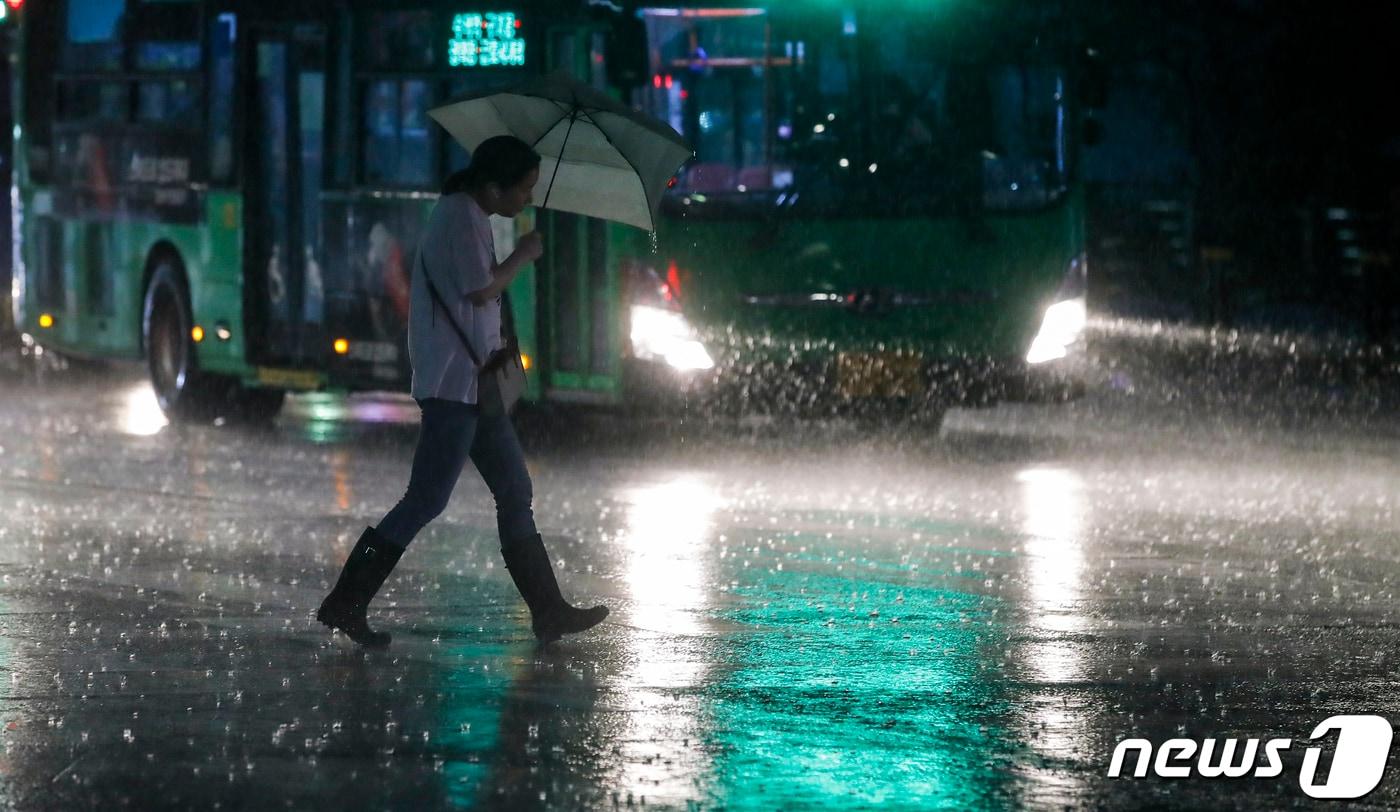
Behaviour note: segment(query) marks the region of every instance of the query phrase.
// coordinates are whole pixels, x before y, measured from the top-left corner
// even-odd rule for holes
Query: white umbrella
[[[655,215],[668,182],[692,152],[684,139],[665,123],[632,109],[560,71],[507,89],[474,94],[428,111],[430,116],[470,152],[491,136],[514,135],[532,146],[542,157],[539,182],[533,192],[541,207],[607,219],[649,230],[654,229]]]

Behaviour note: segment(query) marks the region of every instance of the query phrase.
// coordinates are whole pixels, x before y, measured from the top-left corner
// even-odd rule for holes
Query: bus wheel
[[[187,289],[176,269],[169,261],[163,261],[153,274],[145,295],[143,310],[143,338],[151,381],[160,406],[170,419],[186,419],[206,416],[212,412],[218,400],[217,382],[202,375],[198,372],[191,332],[192,326]]]

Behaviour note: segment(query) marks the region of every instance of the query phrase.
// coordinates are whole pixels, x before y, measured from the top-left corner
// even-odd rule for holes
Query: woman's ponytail
[[[479,172],[474,172],[475,164],[452,173],[444,182],[441,194],[444,196],[461,192],[465,192],[477,185]]]
[[[472,152],[470,165],[449,175],[443,184],[442,195],[466,192],[483,184],[492,182],[504,187],[514,186],[540,164],[541,158],[529,144],[513,136],[503,135],[486,139]]]

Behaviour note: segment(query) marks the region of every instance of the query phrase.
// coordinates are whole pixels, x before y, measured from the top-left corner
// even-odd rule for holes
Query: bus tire
[[[193,324],[188,289],[175,262],[164,257],[156,267],[147,286],[143,302],[142,337],[150,379],[160,407],[171,421],[210,417],[221,398],[221,380],[200,374],[191,332]]]

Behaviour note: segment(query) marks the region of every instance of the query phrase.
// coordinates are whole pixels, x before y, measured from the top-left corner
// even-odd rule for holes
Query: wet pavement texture
[[[403,492],[416,433],[417,406],[402,397],[298,396],[273,425],[165,425],[138,371],[0,371],[0,807],[20,808],[679,809],[1305,808],[1298,772],[1311,729],[1334,713],[1396,715],[1399,427],[1389,367],[1363,356],[1211,333],[1166,334],[1123,324],[1102,326],[1088,394],[1074,403],[950,412],[942,426],[832,422],[704,422],[685,414],[625,420],[604,413],[556,410],[527,412],[518,421],[535,483],[536,514],[568,596],[614,608],[604,626],[541,651],[500,561],[489,493],[469,469],[446,512],[419,536],[371,609],[373,623],[395,634],[387,652],[359,651],[310,618],[364,524],[377,521]],[[1125,738],[1293,738],[1277,779],[1107,778],[1114,744]],[[1392,764],[1379,788],[1351,807],[1400,808],[1400,780]]]

